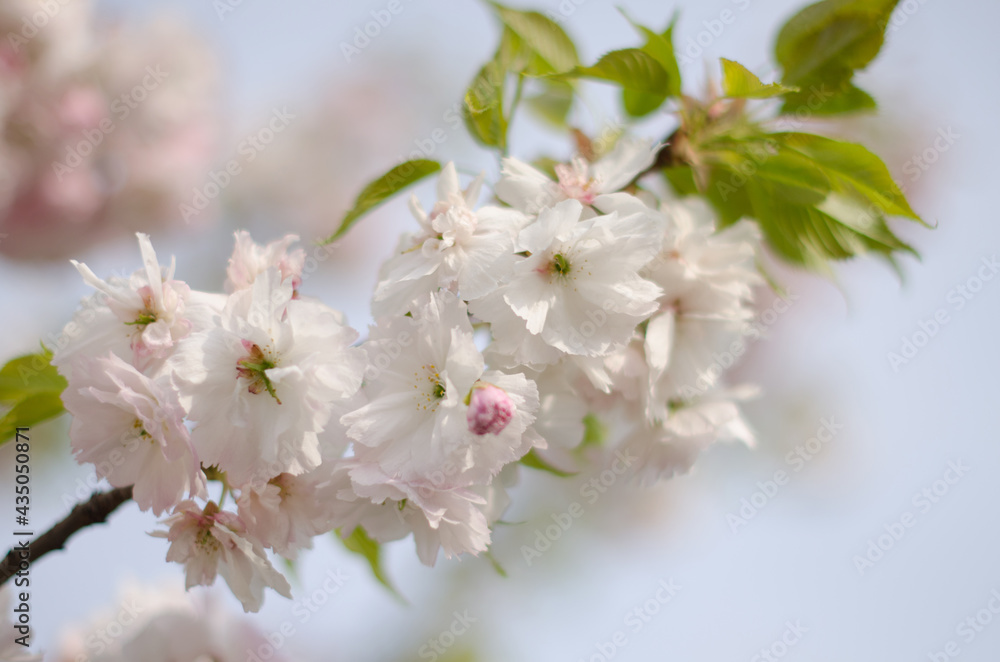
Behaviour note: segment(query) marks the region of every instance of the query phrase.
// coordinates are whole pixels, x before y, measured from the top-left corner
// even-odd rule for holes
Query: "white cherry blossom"
[[[245,524],[236,514],[221,510],[211,501],[202,509],[192,501],[184,501],[175,508],[174,513],[162,522],[168,527],[168,531],[155,531],[150,535],[167,539],[171,543],[165,560],[184,564],[186,573],[186,587],[214,584],[217,573],[221,575],[247,612],[257,612],[263,604],[263,589],[268,586],[285,597],[291,597],[289,583],[271,564],[259,542],[247,536]]]

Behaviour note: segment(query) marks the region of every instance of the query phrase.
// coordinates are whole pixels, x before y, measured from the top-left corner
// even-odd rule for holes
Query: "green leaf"
[[[422,159],[403,162],[366,186],[358,196],[353,207],[342,220],[338,229],[329,237],[320,243],[328,244],[342,237],[361,216],[384,202],[399,192],[441,169],[441,165],[437,161]]]
[[[525,100],[530,110],[543,120],[557,128],[565,128],[568,115],[571,109],[574,98],[574,91],[572,86],[566,82],[555,80],[542,80],[543,89],[540,93]]]
[[[29,427],[55,417],[63,413],[64,409],[59,393],[36,393],[18,401],[0,420],[0,446],[15,437],[17,428]]]
[[[560,477],[569,477],[575,475],[575,473],[563,471],[552,466],[546,462],[532,449],[526,455],[521,458],[520,463],[528,467],[548,472]]]
[[[826,114],[837,112],[836,108],[859,109],[866,100],[848,87],[855,71],[865,68],[878,54],[883,44],[885,27],[898,0],[824,0],[805,8],[790,19],[780,31],[775,44],[775,57],[784,70],[782,83],[800,87],[807,95],[815,86],[826,85],[832,87],[838,94],[847,94],[846,98],[827,107]],[[803,107],[802,98],[793,98],[784,107],[784,112],[792,112]]]
[[[664,168],[663,173],[674,192],[680,196],[693,195],[698,193],[696,182],[695,183],[693,169],[689,166],[675,166]]]
[[[754,214],[770,244],[783,256],[793,263],[819,271],[828,271],[829,260],[843,260],[865,252],[875,252],[887,257],[894,251],[903,250],[913,252],[911,248],[894,236],[880,217],[870,217],[871,223],[863,227],[845,218],[835,218],[818,208],[794,204],[783,199],[764,182],[754,181],[747,184],[747,190],[754,209]]]
[[[787,87],[777,83],[764,84],[756,75],[737,62],[721,58],[723,70],[723,80],[722,85],[725,96],[744,98],[766,98],[799,91],[797,87]]]
[[[924,223],[911,207],[881,159],[860,144],[844,142],[812,134],[790,132],[771,134],[771,138],[780,142],[786,147],[808,157],[821,168],[830,178],[835,191],[858,197],[876,207],[887,215],[904,217]]]
[[[0,445],[15,437],[17,427],[29,427],[60,415],[65,410],[60,396],[67,385],[66,381],[51,364],[52,353],[46,350],[40,353],[21,356],[11,360],[0,371],[0,401],[10,406],[0,420]]]
[[[507,121],[504,115],[503,102],[503,87],[506,71],[496,58],[481,68],[466,93],[462,109],[464,121],[468,130],[475,140],[484,146],[505,149],[506,143]]]
[[[504,25],[520,38],[525,48],[530,49],[533,56],[526,72],[532,75],[544,75],[565,72],[579,65],[579,59],[574,43],[558,24],[539,12],[515,10],[496,3],[491,3]]]
[[[641,50],[655,59],[663,68],[667,75],[668,80],[666,88],[662,93],[654,94],[626,88],[623,92],[623,104],[626,111],[631,117],[642,117],[658,109],[667,98],[681,95],[681,75],[672,40],[672,34],[676,19],[676,14],[665,31],[660,34],[634,21],[622,8],[618,9],[632,25],[647,40]]]
[[[570,77],[584,77],[617,84],[623,88],[654,95],[664,95],[668,88],[668,76],[662,65],[647,53],[639,49],[632,48],[608,52],[593,65],[588,67],[578,67],[563,75]]]
[[[379,543],[368,536],[364,529],[358,525],[348,537],[342,537],[338,531],[333,532],[335,536],[342,542],[346,549],[365,558],[369,564],[375,578],[398,599],[406,605],[407,602],[387,577],[381,562],[381,548]]]
[[[913,249],[893,234],[886,221],[888,216],[900,216],[920,221],[878,157],[860,145],[804,133],[787,132],[746,136],[739,139],[723,136],[703,151],[707,183],[703,192],[719,213],[723,227],[745,217],[756,218],[770,246],[786,260],[811,269],[826,271],[830,260],[846,259],[865,252],[873,252],[891,260],[900,251],[915,253]]]
[[[875,109],[877,104],[873,98],[866,92],[847,81],[839,90],[830,90],[826,84],[812,86],[809,90],[801,91],[786,95],[782,113],[806,113],[819,116],[841,114]]]
[[[12,403],[33,394],[46,393],[61,393],[66,387],[66,381],[50,363],[52,354],[46,351],[42,353],[25,355],[11,360],[0,370],[0,402]]]

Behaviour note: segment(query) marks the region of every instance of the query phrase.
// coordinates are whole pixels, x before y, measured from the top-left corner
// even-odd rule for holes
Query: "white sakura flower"
[[[667,478],[688,472],[701,452],[718,440],[741,441],[751,447],[755,444],[754,436],[735,401],[752,397],[758,392],[755,387],[744,387],[727,392],[717,391],[692,403],[677,404],[664,423],[644,423],[627,438],[623,446],[624,452],[639,457],[635,470],[638,480],[644,485],[650,485]]]
[[[330,504],[334,514],[334,527],[345,537],[350,535],[357,527],[361,527],[369,537],[381,543],[386,543],[404,538],[412,532],[402,512],[406,509],[407,503],[388,500],[375,504],[370,498],[359,496],[354,487],[351,477],[351,471],[361,464],[356,458],[349,457],[338,461],[332,473],[331,486],[335,489],[336,499]]]
[[[522,374],[505,374],[495,371],[484,372],[484,361],[473,340],[473,330],[464,304],[449,292],[434,293],[413,315],[383,321],[371,331],[371,339],[365,344],[371,364],[364,389],[369,403],[341,418],[349,437],[356,441],[355,454],[381,466],[388,474],[412,481],[424,478],[448,464],[468,482],[486,482],[506,464],[520,458],[533,446],[543,442],[530,427],[539,404],[535,385]],[[477,420],[482,404],[475,391],[490,388],[510,416],[504,425],[493,419],[484,435]],[[469,411],[475,397],[473,412]]]
[[[391,477],[374,464],[358,464],[350,471],[354,493],[361,499],[366,499],[379,509],[389,508],[396,511],[409,530],[413,532],[419,558],[426,565],[431,566],[435,564],[439,549],[443,549],[446,557],[451,558],[463,553],[477,554],[487,550],[490,542],[490,530],[486,512],[490,502],[480,491],[486,491],[486,487],[474,488],[435,484],[428,480],[408,482]],[[366,514],[378,516],[369,509]]]
[[[294,559],[299,549],[311,548],[313,537],[332,530],[334,526],[332,505],[336,498],[337,489],[331,482],[331,463],[324,463],[317,469],[301,475],[280,474],[259,487],[249,485],[241,490],[237,503],[240,515],[251,535],[283,557]]]
[[[64,329],[65,346],[56,348],[53,363],[61,368],[69,365],[77,355],[103,355],[109,350],[144,371],[168,357],[177,343],[191,333],[193,325],[187,310],[191,290],[184,282],[173,280],[175,264],[164,270],[159,264],[148,236],[139,232],[138,236],[144,267],[128,279],[112,278],[107,281],[101,280],[86,265],[72,261],[87,283],[98,290]],[[198,312],[200,318],[208,317],[206,313]]]
[[[649,141],[623,139],[605,156],[593,164],[578,155],[568,164],[555,165],[557,181],[553,181],[545,174],[533,167],[515,158],[505,158],[503,162],[502,177],[495,186],[495,192],[499,199],[529,215],[535,215],[563,200],[574,199],[585,205],[599,205],[602,196],[621,190],[653,163],[660,146]]]
[[[575,373],[571,367],[564,363],[546,367],[542,373],[534,378],[539,389],[540,403],[539,413],[534,427],[549,445],[549,452],[559,449],[572,449],[579,445],[584,437],[585,430],[584,419],[588,412],[587,404],[576,391],[571,376]]]
[[[290,252],[288,247],[300,239],[297,235],[289,234],[279,240],[272,241],[265,246],[255,243],[247,230],[236,231],[234,249],[228,263],[225,290],[230,293],[251,287],[257,277],[271,267],[278,267],[282,280],[291,279],[293,290],[297,290],[302,280],[302,274],[306,257],[305,251],[300,248]]]
[[[151,535],[168,539],[171,543],[165,560],[184,564],[186,572],[186,588],[213,584],[217,574],[221,574],[233,593],[241,602],[246,613],[259,611],[263,601],[263,588],[270,587],[283,596],[290,598],[290,587],[286,579],[272,566],[260,544],[247,535],[245,525],[236,514],[220,510],[214,502],[209,502],[203,510],[192,501],[185,501],[177,506],[173,514],[162,522],[169,527],[167,531],[155,531]]]
[[[680,200],[668,208],[672,227],[662,253],[646,268],[645,275],[664,289],[658,312],[649,319],[641,339],[648,368],[649,403],[645,414],[650,421],[666,419],[666,401],[678,398],[690,399],[705,392],[717,384],[725,368],[718,360],[719,354],[731,349],[734,343],[742,343],[741,331],[753,316],[752,302],[753,288],[763,282],[756,269],[755,260],[759,237],[756,227],[744,221],[715,233],[713,215],[706,205],[696,200]],[[737,355],[743,354],[744,347],[738,347]]]
[[[415,195],[411,200],[411,208],[422,229],[416,236],[403,238],[395,254],[382,267],[373,302],[373,312],[377,317],[400,314],[409,311],[420,297],[439,288],[457,289],[463,299],[470,300],[482,297],[498,287],[498,277],[508,269],[514,258],[513,238],[528,219],[516,210],[489,206],[474,210],[483,180],[481,175],[463,191],[460,187],[454,164],[449,162],[442,170],[438,183],[438,201],[428,214],[420,207]]]
[[[660,234],[651,213],[636,213],[621,217],[617,213],[581,220],[582,206],[577,200],[567,200],[541,212],[537,220],[518,235],[518,249],[531,254],[516,263],[508,280],[494,295],[470,304],[470,309],[477,317],[494,325],[495,352],[506,353],[522,346],[535,350],[541,346],[533,336],[562,353],[590,357],[603,356],[628,342],[636,325],[657,310],[656,300],[663,293],[655,284],[641,277],[639,271],[659,252]],[[559,356],[537,352],[540,362],[549,363]],[[524,324],[511,320],[511,310]]]
[[[316,301],[294,300],[291,280],[283,281],[276,266],[257,276],[251,288],[231,294],[217,326],[192,336],[180,348],[169,364],[195,427],[191,436],[203,463],[227,472],[231,485],[261,485],[281,473],[301,473],[317,467],[321,460],[318,434],[323,431],[337,403],[353,395],[360,386],[364,364],[364,351],[349,347],[358,334],[343,324],[343,315]]]
[[[72,375],[62,397],[65,407],[73,416],[70,432],[71,446],[78,462],[94,463],[98,475],[117,488],[134,484],[133,497],[142,510],[151,509],[158,516],[188,496],[206,496],[206,482],[184,421],[185,414],[168,374],[153,380],[112,354],[102,358],[80,358],[73,366]]]

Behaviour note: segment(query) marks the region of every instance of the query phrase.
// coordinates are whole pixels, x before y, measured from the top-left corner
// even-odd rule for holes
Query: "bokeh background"
[[[505,578],[485,559],[468,558],[423,568],[408,540],[385,547],[387,569],[408,605],[378,585],[363,562],[329,538],[301,557],[293,590],[299,602],[320,588],[328,571],[342,570],[348,581],[302,624],[301,605],[271,593],[253,623],[267,634],[294,624],[279,652],[291,660],[429,660],[428,649],[463,611],[476,620],[445,654],[456,660],[601,660],[620,631],[613,660],[755,660],[764,648],[810,662],[954,659],[943,651],[950,640],[962,660],[992,662],[1000,657],[1000,614],[983,613],[1000,584],[1000,447],[998,443],[1000,282],[987,267],[1000,253],[1000,226],[995,212],[1000,4],[989,0],[904,0],[894,16],[883,52],[858,82],[880,102],[879,114],[814,128],[863,140],[882,156],[933,230],[897,223],[896,228],[923,256],[902,261],[902,277],[871,258],[837,266],[833,280],[779,269],[778,278],[796,299],[745,357],[738,377],[761,384],[764,396],[747,406],[759,447],[717,446],[704,454],[693,473],[650,490],[616,482],[540,557],[527,564],[521,548],[580,496],[587,475],[563,479],[526,471],[493,548]],[[260,242],[296,231],[308,242],[330,232],[362,184],[443,133],[428,157],[458,162],[461,173],[498,172],[494,156],[475,146],[452,118],[466,85],[495,47],[498,28],[484,3],[402,0],[403,10],[350,60],[341,50],[386,2],[148,0],[95,2],[96,20],[109,24],[181,25],[185,33],[145,51],[148,63],[182,53],[190,86],[176,95],[202,94],[196,151],[180,153],[215,171],[236,157],[245,167],[211,206],[186,223],[175,213],[149,229],[160,256],[177,255],[179,276],[198,288],[220,288],[234,228],[247,227]],[[164,562],[165,543],[146,535],[156,520],[132,506],[73,539],[67,552],[49,555],[33,567],[35,642],[52,652],[64,630],[115,604],[124,581],[182,586],[182,567]],[[658,28],[680,9],[674,43],[693,61],[681,65],[687,92],[700,93],[724,56],[767,75],[775,30],[803,4],[793,0],[622,1],[635,19]],[[5,358],[36,349],[39,339],[58,332],[87,291],[63,254],[41,261],[9,242],[0,259],[0,353]],[[364,220],[302,288],[346,312],[353,327],[364,329],[377,267],[412,221],[401,198]],[[35,428],[33,518],[38,527],[61,518],[92,470],[75,465],[68,451],[66,420]],[[538,0],[530,7],[558,14],[587,62],[637,40],[612,1]],[[133,238],[104,232],[70,253],[104,275],[140,266]],[[571,146],[526,120],[513,126],[512,153],[529,157],[545,152],[568,155]],[[612,121],[619,112],[610,93],[593,85],[577,122],[592,128]],[[239,151],[242,139],[264,127],[278,110],[295,116],[252,161]],[[664,579],[680,588],[637,627],[628,615],[648,602]],[[830,442],[809,444],[825,420],[841,426]],[[745,502],[762,503],[761,490],[773,493],[743,524],[733,524]],[[924,344],[919,333],[943,309],[948,318]],[[903,364],[890,361],[907,340],[923,345]],[[908,511],[914,518],[898,540],[883,537]],[[12,447],[0,448],[4,485],[11,483]],[[142,205],[124,209],[133,227],[145,227]],[[971,641],[955,628],[980,614]],[[790,627],[802,632],[789,647],[774,647]],[[641,131],[659,138],[669,123],[652,121]],[[871,565],[858,567],[872,545],[885,547]],[[766,485],[779,470],[790,478],[775,490]],[[239,603],[221,589],[224,608],[239,611]],[[2,512],[12,511],[12,496],[3,489]],[[414,190],[427,201],[433,190],[426,184]],[[62,241],[57,228],[40,243]],[[150,167],[169,169],[181,155]],[[202,179],[179,189],[188,197]],[[801,463],[788,457],[805,448]]]

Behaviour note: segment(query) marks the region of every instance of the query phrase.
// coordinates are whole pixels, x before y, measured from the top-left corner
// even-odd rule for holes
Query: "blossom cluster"
[[[180,222],[179,205],[205,176],[219,149],[218,79],[215,57],[188,26],[175,20],[159,19],[143,25],[102,23],[95,14],[93,0],[7,0],[0,7],[0,141],[0,253],[22,259],[62,258],[88,245],[143,228],[148,229]]]
[[[436,202],[428,210],[412,199],[418,230],[404,236],[381,270],[371,305],[376,320],[363,342],[338,311],[302,292],[305,252],[292,247],[294,235],[262,246],[238,231],[223,293],[195,291],[175,276],[175,267],[161,265],[147,236],[138,235],[144,266],[130,277],[102,280],[83,264],[73,263],[95,291],[66,329],[52,361],[69,381],[63,399],[74,418],[69,436],[76,456],[115,486],[133,485],[137,505],[165,517],[168,560],[185,564],[188,587],[212,583],[220,573],[247,610],[259,610],[265,586],[287,596],[291,587],[271,562],[267,551],[291,559],[317,536],[335,529],[346,536],[359,527],[379,543],[413,535],[420,560],[432,566],[439,555],[482,554],[491,543],[491,527],[502,515],[521,460],[533,453],[532,464],[566,466],[578,460],[588,417],[622,421],[608,448],[632,455],[637,478],[646,484],[688,469],[702,449],[720,437],[753,441],[736,403],[746,390],[725,390],[715,356],[736,341],[753,313],[758,234],[747,221],[719,229],[703,200],[658,198],[635,184],[655,158],[659,144],[623,139],[609,154],[591,163],[580,156],[548,173],[507,157],[492,200],[481,206],[483,175],[463,187],[452,163],[440,173]]]

